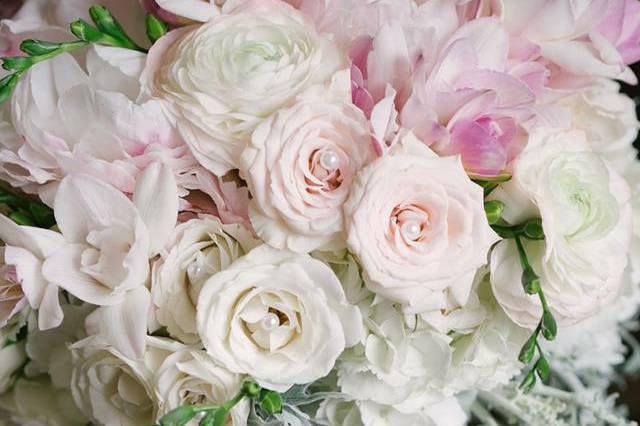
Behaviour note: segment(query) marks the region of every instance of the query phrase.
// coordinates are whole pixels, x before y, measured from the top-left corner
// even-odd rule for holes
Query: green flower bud
[[[28,39],[23,41],[20,45],[20,49],[24,52],[30,55],[35,56],[44,55],[49,54],[56,51],[56,50],[60,49],[61,45],[60,43],[54,43],[45,41],[30,39]]]
[[[103,34],[97,29],[82,19],[79,19],[71,24],[70,27],[71,32],[79,39],[85,41],[94,43],[98,43],[103,41]]]
[[[540,281],[539,277],[528,264],[524,269],[521,278],[521,282],[526,293],[529,294],[536,294],[541,290]]]
[[[32,66],[35,62],[32,57],[24,56],[18,56],[14,57],[8,57],[2,58],[3,64],[3,69],[10,71],[23,71],[27,69]]]
[[[501,217],[505,207],[504,203],[498,200],[491,200],[493,201],[488,201],[484,203],[484,207],[489,225],[493,225],[497,223]]]
[[[545,237],[541,218],[535,218],[537,219],[532,219],[526,222],[523,228],[523,232],[525,237],[529,239],[536,240],[543,240]]]
[[[21,74],[20,72],[16,72],[5,77],[0,80],[0,103],[4,102],[4,101],[10,97],[12,93],[20,78]]]
[[[146,18],[146,27],[147,35],[150,41],[154,43],[168,32],[167,24],[155,16],[149,13]]]
[[[551,370],[550,366],[547,361],[546,358],[541,355],[534,367],[539,377],[544,383],[548,383],[551,374]]]
[[[557,325],[552,313],[547,309],[545,308],[543,313],[542,322],[542,333],[545,339],[550,341],[554,340],[557,334]]]
[[[524,345],[521,350],[518,358],[520,362],[524,364],[528,364],[532,361],[535,354],[537,339],[537,333],[534,333],[527,341]]]
[[[261,388],[255,381],[251,380],[248,380],[243,383],[243,387],[242,390],[245,395],[251,398],[255,398],[256,397],[260,394]]]
[[[535,375],[535,371],[532,369],[533,370],[529,371],[521,383],[519,387],[521,389],[526,393],[528,393],[535,387],[537,380]]]

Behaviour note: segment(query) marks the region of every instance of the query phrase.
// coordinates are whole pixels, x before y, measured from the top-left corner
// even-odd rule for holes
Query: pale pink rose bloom
[[[252,197],[249,212],[252,224],[257,233],[267,244],[280,249],[289,249],[296,252],[305,253],[318,249],[339,249],[345,247],[344,222],[341,208],[348,197],[353,180],[360,169],[375,158],[368,123],[363,113],[352,105],[349,98],[349,77],[346,70],[336,76],[332,87],[318,86],[303,94],[291,108],[282,109],[260,125],[254,132],[250,144],[242,153],[240,169],[249,186]],[[339,90],[335,95],[326,95],[333,90]]]
[[[477,269],[486,263],[488,250],[499,238],[488,225],[484,210],[483,191],[466,174],[458,157],[438,157],[413,137],[407,135],[402,144],[403,152],[381,157],[360,172],[345,207],[346,225],[348,236],[347,245],[362,265],[366,285],[370,290],[404,305],[406,312],[414,313],[453,308],[466,305]]]
[[[464,24],[449,38],[439,54],[430,56],[425,53],[413,74],[413,92],[401,111],[400,120],[402,126],[413,130],[419,138],[437,152],[444,155],[461,154],[464,167],[470,173],[483,176],[492,176],[504,171],[525,145],[526,139],[525,123],[533,117],[533,106],[536,99],[534,89],[544,85],[544,69],[532,66],[513,67],[513,74],[508,71],[509,36],[497,18],[480,18]]]

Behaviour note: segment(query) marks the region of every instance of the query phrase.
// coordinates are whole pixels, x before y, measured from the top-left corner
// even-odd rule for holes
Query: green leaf
[[[199,412],[196,407],[190,406],[182,406],[168,413],[159,420],[159,426],[181,426],[185,425],[196,416]]]
[[[29,211],[38,225],[39,226],[45,228],[49,228],[55,225],[55,218],[53,210],[44,204],[35,202],[31,202],[29,205]]]
[[[491,200],[493,201],[488,201],[484,203],[484,207],[487,218],[489,225],[493,225],[497,223],[500,219],[505,208],[505,204],[498,200]]]
[[[61,48],[61,43],[54,43],[40,40],[28,39],[21,42],[20,49],[27,54],[36,56],[49,54],[54,52]]]
[[[520,352],[518,357],[519,361],[525,364],[529,364],[532,361],[535,354],[537,339],[537,332],[531,336],[523,346]]]
[[[103,41],[104,37],[102,33],[97,29],[82,19],[79,19],[71,24],[70,27],[71,32],[79,39],[88,42],[95,43],[99,43]]]
[[[533,240],[543,240],[545,237],[541,218],[535,218],[537,219],[532,219],[526,222],[523,227],[523,233],[526,238]]]
[[[265,412],[269,414],[280,413],[282,410],[282,399],[281,395],[277,392],[265,389],[263,389],[260,395],[259,400],[259,405]]]
[[[32,66],[35,62],[33,58],[26,56],[16,56],[12,57],[8,57],[2,58],[3,64],[3,69],[10,71],[23,71],[27,69]]]
[[[36,226],[36,224],[32,218],[27,214],[21,211],[14,211],[7,216],[19,225],[28,226]]]
[[[521,389],[526,393],[528,393],[535,387],[537,380],[535,375],[535,371],[532,369],[533,370],[529,371],[521,383],[519,387]]]
[[[154,43],[168,32],[168,27],[166,23],[155,16],[149,13],[146,18],[146,29],[147,35],[150,41]]]
[[[550,366],[545,357],[541,355],[534,367],[538,375],[543,382],[544,383],[548,383],[551,374],[551,370]]]
[[[201,420],[199,423],[199,426],[222,426],[225,424],[226,412],[224,409],[215,409],[209,411]]]
[[[557,335],[557,324],[553,315],[546,307],[543,312],[542,321],[542,332],[545,339],[550,341],[554,340]]]

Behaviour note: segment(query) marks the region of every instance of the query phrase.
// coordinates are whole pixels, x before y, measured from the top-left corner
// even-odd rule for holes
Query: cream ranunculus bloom
[[[173,31],[156,43],[150,51],[143,79],[150,93],[155,97],[165,100],[169,110],[175,115],[180,132],[201,164],[213,172],[220,175],[237,166],[240,153],[248,141],[252,132],[261,122],[278,109],[288,105],[308,86],[326,81],[339,67],[342,61],[338,50],[323,36],[318,35],[294,8],[281,1],[264,0],[248,2],[230,14],[220,16],[201,26],[193,26]]]
[[[163,404],[154,383],[154,375],[163,359],[177,349],[178,342],[148,337],[146,351],[143,357],[137,360],[130,359],[100,339],[89,337],[71,346],[74,364],[72,375],[71,388],[75,402],[82,412],[96,423],[108,426],[136,426],[154,424]]]
[[[225,270],[215,275],[205,283],[200,293],[197,310],[198,332],[209,354],[230,371],[251,375],[264,387],[282,391],[297,383],[308,383],[325,376],[331,371],[337,358],[346,347],[354,345],[361,337],[361,320],[358,309],[348,303],[338,279],[328,266],[313,258],[288,251],[280,251],[265,245],[255,249]]]
[[[318,86],[306,91],[291,108],[281,110],[262,123],[253,134],[250,144],[241,155],[240,169],[249,186],[253,198],[249,210],[251,222],[261,238],[274,247],[304,253],[317,249],[345,248],[344,222],[342,207],[349,195],[352,183],[360,169],[375,158],[367,119],[362,112],[352,104],[349,88],[349,74],[345,71],[337,74],[330,87]]]
[[[630,193],[627,183],[596,154],[591,152],[583,131],[549,132],[540,130],[532,135],[528,147],[515,164],[513,179],[491,196],[505,201],[507,207],[503,216],[510,223],[520,223],[532,217],[541,216],[545,237],[544,241],[523,241],[531,265],[541,278],[541,285],[551,310],[560,325],[570,325],[595,314],[618,295],[626,265],[632,230],[631,220]],[[522,270],[515,242],[506,239],[493,250],[491,258],[491,281],[495,297],[513,321],[522,326],[534,329],[542,316],[542,308],[538,297],[525,294],[519,279]]]
[[[405,305],[407,312],[420,312],[454,308],[466,304],[477,268],[486,263],[488,249],[499,239],[488,224],[484,209],[482,189],[471,181],[464,170],[459,157],[438,157],[410,134],[403,139],[399,152],[379,158],[361,171],[355,181],[345,208],[348,247],[363,267],[365,282],[370,290]]]
[[[153,265],[151,290],[156,318],[159,324],[167,327],[168,332],[174,337],[188,344],[199,343],[196,324],[196,307],[199,293],[206,280],[216,273],[225,269],[236,260],[258,245],[259,243],[246,228],[238,224],[224,225],[214,216],[203,216],[192,219],[177,226],[167,249]]]
[[[230,372],[216,363],[207,353],[200,349],[181,345],[177,345],[177,349],[165,359],[157,371],[155,377],[155,385],[164,403],[160,416],[183,405],[198,404],[220,405],[232,399],[241,389],[243,381],[243,376]],[[249,412],[249,401],[245,398],[231,410],[228,425],[239,426],[246,426]],[[193,420],[187,425],[196,426],[199,421]]]

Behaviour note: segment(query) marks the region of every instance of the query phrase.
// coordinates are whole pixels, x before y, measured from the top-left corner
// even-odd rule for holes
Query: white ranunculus
[[[82,412],[96,423],[108,426],[136,426],[154,424],[163,406],[163,402],[154,384],[154,376],[163,360],[178,349],[179,343],[164,339],[148,337],[144,356],[136,360],[128,358],[99,338],[89,337],[71,346],[73,358],[73,368],[71,388],[75,402]]]
[[[200,292],[197,309],[198,332],[209,354],[231,371],[251,375],[263,386],[277,390],[285,390],[294,384],[308,383],[327,375],[333,367],[336,359],[346,347],[354,345],[361,337],[361,319],[357,308],[349,304],[338,279],[328,266],[309,256],[286,251],[280,251],[265,245],[257,248],[208,280]]]
[[[181,406],[194,404],[221,405],[232,399],[241,389],[243,381],[243,376],[230,372],[216,363],[208,354],[201,349],[179,345],[176,351],[166,357],[155,374],[155,385],[164,402],[164,406],[159,414],[161,416]],[[231,421],[225,424],[236,426],[246,426],[249,412],[249,403],[248,399],[244,399],[231,410],[229,417]],[[196,426],[198,422],[193,420],[187,425]]]
[[[0,394],[6,392],[9,388],[12,382],[12,378],[14,374],[27,360],[25,349],[25,342],[20,342],[13,344],[11,344],[0,349]]]
[[[199,293],[205,281],[216,273],[225,269],[235,261],[260,243],[241,224],[223,225],[220,220],[210,215],[192,219],[177,226],[168,248],[154,264],[152,270],[152,298],[158,323],[167,327],[168,332],[185,343],[192,344],[199,342],[196,324],[196,307]]]
[[[639,123],[636,114],[636,106],[634,101],[626,95],[619,92],[620,88],[619,84],[609,80],[602,80],[596,85],[577,92],[564,99],[559,104],[569,108],[572,119],[572,127],[585,132],[587,141],[595,153],[601,155],[618,173],[623,174],[636,157],[636,151],[632,145],[638,134]]]
[[[6,410],[9,414],[9,418],[13,424],[29,426],[84,426],[88,424],[88,420],[76,406],[70,391],[54,387],[46,378],[41,377],[34,379],[18,379],[12,391],[0,396],[0,409]]]
[[[338,50],[323,36],[318,35],[300,13],[282,1],[249,1],[231,14],[220,16],[201,26],[193,26],[173,31],[154,44],[149,54],[143,80],[152,95],[166,101],[167,108],[176,116],[180,132],[201,164],[213,172],[220,175],[237,166],[240,154],[254,129],[273,112],[289,104],[308,86],[326,81],[339,67],[342,61]]]
[[[527,148],[516,162],[513,179],[491,195],[506,202],[504,217],[509,223],[518,224],[531,217],[541,216],[545,237],[544,241],[523,241],[530,263],[541,279],[541,285],[551,310],[560,325],[569,325],[595,314],[618,294],[626,264],[632,230],[629,188],[625,181],[596,154],[590,151],[582,131],[548,132],[541,130],[532,135]],[[543,312],[538,296],[524,294],[520,280],[522,270],[515,241],[505,240],[498,244],[491,255],[491,281],[495,297],[513,321],[522,326],[533,329],[537,326]]]

